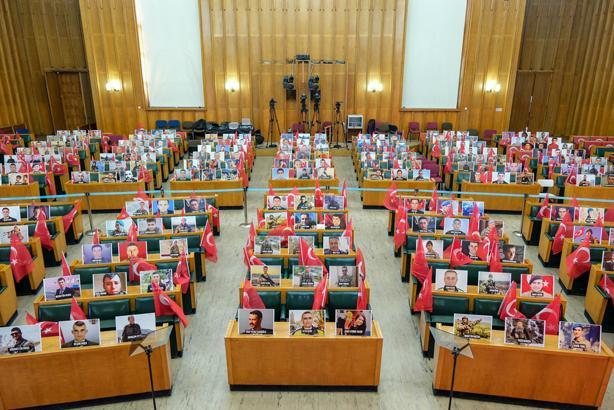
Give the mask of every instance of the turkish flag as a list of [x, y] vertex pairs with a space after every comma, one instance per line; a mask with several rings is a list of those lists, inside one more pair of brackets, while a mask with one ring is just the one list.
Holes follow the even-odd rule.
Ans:
[[429, 210], [432, 212], [436, 212], [437, 210], [438, 195], [438, 191], [434, 189], [432, 197], [429, 204]]
[[546, 333], [552, 335], [558, 334], [560, 317], [560, 308], [561, 304], [560, 299], [560, 295], [556, 295], [552, 301], [545, 307], [540, 311], [534, 315], [532, 319], [543, 320], [545, 321], [546, 329]]
[[344, 209], [346, 209], [348, 208], [347, 191], [346, 180], [344, 180], [341, 192], [341, 196], [343, 196], [344, 200]]
[[352, 219], [350, 219], [344, 231], [341, 236], [344, 237], [348, 237], [349, 239], [349, 250], [353, 249], [353, 229], [354, 231]]
[[291, 192], [287, 195], [287, 199], [288, 209], [294, 209], [294, 205], [296, 197], [300, 195], [300, 193], [297, 187], [295, 186], [294, 186]]
[[423, 242], [422, 236], [419, 236], [416, 246], [416, 251], [412, 259], [411, 269], [410, 270], [413, 276], [414, 276], [418, 279], [420, 283], [424, 283], [427, 276], [430, 270], [429, 266], [424, 253]]
[[550, 216], [549, 201], [549, 194], [546, 194], [545, 199], [538, 211], [536, 215], [539, 218], [549, 218]]
[[519, 318], [526, 318], [523, 314], [517, 310], [516, 306], [517, 294], [517, 286], [516, 282], [512, 281], [511, 285], [506, 293], [504, 298], [499, 308], [499, 312], [498, 312], [500, 320], [505, 320], [506, 317]]
[[318, 179], [316, 179], [315, 185], [315, 189], [314, 204], [316, 208], [321, 208], [323, 207], [324, 197], [323, 193], [320, 187], [320, 184]]
[[397, 187], [396, 182], [392, 182], [384, 198], [384, 204], [385, 208], [392, 211], [398, 209], [398, 203], [399, 201], [397, 195]]
[[610, 299], [614, 305], [614, 283], [605, 272], [600, 282], [600, 284], [601, 288], [609, 295]]
[[469, 220], [468, 230], [466, 235], [466, 239], [474, 241], [478, 241], [480, 240], [479, 229], [479, 217], [472, 215]]
[[40, 212], [37, 219], [37, 222], [35, 227], [34, 236], [39, 237], [41, 242], [41, 245], [48, 250], [53, 250], [53, 241], [50, 234], [49, 230], [46, 224], [46, 217], [44, 212]]
[[605, 229], [603, 223], [603, 219], [602, 221], [601, 215], [598, 215], [595, 223], [595, 227], [601, 228], [601, 232], [602, 236], [601, 237], [603, 242], [608, 242], [609, 244], [609, 234], [608, 229]]
[[59, 326], [58, 322], [45, 321], [41, 322], [37, 321], [28, 311], [26, 314], [26, 324], [31, 325], [40, 324], [41, 336], [44, 337], [55, 337], [59, 336]]
[[135, 196], [134, 199], [138, 201], [148, 202], [150, 199], [150, 198], [145, 192], [142, 188], [139, 187]]
[[139, 259], [132, 256], [129, 260], [129, 280], [132, 282], [136, 282], [140, 281], [140, 273], [144, 271], [149, 271], [158, 269], [157, 267], [143, 259]]
[[111, 141], [109, 136], [102, 136], [101, 140], [102, 150], [105, 153], [107, 153], [111, 151], [110, 141]]
[[121, 220], [130, 218], [130, 216], [127, 212], [125, 206], [123, 206], [119, 214], [116, 218], [116, 219]]
[[80, 199], [74, 202], [74, 204], [73, 209], [66, 214], [62, 216], [62, 217], [64, 228], [65, 233], [67, 233], [71, 226], [80, 208], [81, 203], [81, 199]]
[[176, 315], [184, 326], [184, 327], [188, 327], [189, 323], [181, 307], [168, 296], [167, 294], [163, 293], [159, 286], [155, 281], [151, 283], [153, 289], [155, 313], [157, 317], [164, 316], [169, 316]]
[[576, 250], [571, 253], [566, 257], [567, 271], [570, 278], [574, 279], [578, 277], [584, 273], [590, 270], [591, 265], [590, 256], [590, 245], [589, 241], [585, 239], [578, 247]]
[[245, 246], [247, 249], [252, 250], [254, 249], [256, 233], [256, 230], [254, 225], [252, 221], [250, 224], [247, 242]]
[[454, 155], [453, 153], [446, 159], [446, 163], [444, 169], [444, 175], [447, 174], [452, 174], [453, 170], [453, 166], [452, 165], [454, 161]]
[[497, 240], [492, 248], [492, 250], [490, 254], [489, 269], [490, 272], [502, 272], [502, 265], [500, 260], [499, 249], [499, 244]]
[[211, 212], [212, 220], [212, 225], [217, 228], [219, 233], [221, 227], [220, 222], [220, 216], [218, 208], [208, 203], [206, 203], [206, 209]]
[[214, 239], [213, 234], [209, 221], [207, 221], [205, 227], [201, 240], [200, 247], [205, 250], [205, 255], [206, 259], [212, 262], [217, 262], [218, 258], [218, 252], [216, 244]]
[[312, 310], [321, 310], [325, 308], [327, 300], [327, 293], [328, 289], [327, 284], [327, 275], [325, 274], [314, 290], [314, 298], [312, 306]]
[[319, 258], [315, 255], [314, 250], [311, 246], [309, 246], [303, 238], [299, 238], [299, 266], [321, 266], [325, 274], [327, 273], [327, 269]]
[[565, 180], [565, 183], [568, 184], [574, 185], [576, 184], [577, 176], [576, 168], [575, 166], [571, 168], [571, 169]]
[[432, 312], [433, 308], [432, 283], [432, 270], [430, 268], [422, 285], [422, 288], [417, 298], [413, 308], [415, 312], [421, 311], [425, 311]]
[[94, 232], [92, 239], [92, 244], [100, 244], [100, 242], [99, 229], [95, 229]]
[[73, 297], [71, 302], [70, 315], [70, 319], [73, 320], [85, 320], [88, 318], [87, 317], [82, 309], [78, 304], [76, 299]]
[[265, 309], [266, 307], [261, 298], [256, 290], [251, 284], [250, 280], [246, 279], [243, 284], [242, 305], [242, 309]]
[[72, 275], [69, 264], [68, 263], [66, 259], [65, 254], [66, 253], [62, 252], [61, 267], [63, 277], [64, 276], [68, 276]]
[[9, 256], [10, 263], [15, 282], [19, 282], [26, 276], [33, 271], [34, 266], [33, 264], [33, 260], [26, 246], [18, 239], [17, 235], [13, 234], [11, 237], [11, 244]]
[[245, 166], [243, 159], [241, 159], [238, 165], [238, 170], [239, 176], [241, 179], [243, 188], [247, 188], [249, 185], [249, 178], [246, 171]]
[[360, 248], [357, 248], [356, 257], [356, 263], [357, 271], [360, 277], [365, 278], [366, 278], [366, 266], [364, 258], [362, 252]]
[[438, 141], [436, 141], [433, 147], [432, 152], [432, 157], [437, 158], [441, 157], [441, 149]]
[[614, 205], [606, 210], [604, 217], [605, 222], [614, 222]]
[[258, 209], [257, 211], [257, 215], [258, 227], [260, 229], [265, 228], [266, 225], [265, 222], [262, 209]]
[[274, 191], [271, 183], [269, 183], [269, 188], [268, 195], [273, 196], [275, 195], [275, 191]]
[[393, 239], [394, 243], [395, 249], [399, 249], [403, 245], [406, 243], [407, 237], [408, 222], [407, 217], [407, 213], [403, 204], [399, 204], [395, 216], [395, 230]]
[[46, 173], [45, 176], [45, 182], [49, 190], [50, 195], [56, 195], [57, 193], [55, 183], [52, 176], [51, 177], [49, 173]]
[[79, 167], [80, 169], [80, 160], [78, 155], [77, 155], [73, 152], [67, 152], [65, 157], [68, 164], [74, 167]]
[[363, 310], [367, 309], [367, 294], [366, 290], [365, 281], [363, 277], [359, 278], [359, 285], [357, 301], [356, 309], [359, 310]]
[[478, 243], [477, 255], [480, 260], [485, 261], [490, 261], [491, 255], [490, 255], [492, 246], [489, 238], [487, 237]]
[[248, 269], [249, 267], [253, 265], [261, 265], [259, 266], [265, 265], [260, 259], [253, 255], [253, 249], [249, 249], [246, 247], [243, 248], [244, 256], [244, 263]]
[[474, 262], [471, 258], [463, 253], [462, 252], [460, 241], [455, 236], [451, 245], [450, 260], [450, 268], [453, 269], [459, 266], [465, 265]]
[[190, 281], [190, 275], [187, 261], [186, 257], [185, 252], [182, 252], [180, 259], [178, 263], [175, 271], [173, 275], [174, 284], [181, 287], [182, 293], [184, 294], [188, 292]]
[[126, 242], [137, 242], [138, 240], [138, 228], [136, 224], [134, 222], [130, 227], [128, 231]]

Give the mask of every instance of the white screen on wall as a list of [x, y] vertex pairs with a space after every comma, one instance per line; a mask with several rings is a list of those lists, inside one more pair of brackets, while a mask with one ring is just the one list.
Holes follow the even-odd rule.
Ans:
[[198, 0], [136, 0], [137, 21], [139, 25], [139, 36], [143, 76], [150, 107], [204, 107], [203, 77], [201, 47], [201, 35]]
[[457, 108], [463, 42], [467, 0], [409, 0], [406, 18], [404, 69], [402, 103], [402, 108], [419, 109], [453, 109]]

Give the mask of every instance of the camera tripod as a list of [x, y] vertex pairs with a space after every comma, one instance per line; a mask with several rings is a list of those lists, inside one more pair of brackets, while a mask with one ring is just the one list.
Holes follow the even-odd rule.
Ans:
[[281, 136], [281, 132], [275, 107], [276, 101], [272, 98], [269, 103], [269, 128], [266, 148], [274, 148], [278, 146], [273, 143], [274, 130], [273, 125], [275, 124], [278, 132]]
[[316, 125], [316, 133], [319, 133], [321, 130], [320, 112], [319, 105], [319, 101], [315, 101], [317, 102], [314, 102], [314, 110], [311, 122], [309, 124], [309, 133], [311, 133], [311, 129], [313, 125]]
[[341, 119], [341, 114], [340, 110], [341, 106], [341, 102], [335, 102], [335, 118], [333, 127], [333, 131], [331, 137], [331, 144], [333, 136], [335, 136], [335, 145], [333, 145], [333, 148], [341, 148], [341, 145], [339, 143], [339, 129], [340, 127], [344, 138], [346, 150], [348, 148], [347, 143], [346, 127], [345, 123]]
[[303, 126], [303, 132], [306, 130], [311, 128], [310, 124], [308, 120], [308, 110], [306, 100], [306, 95], [304, 94], [303, 93], [300, 99], [301, 105], [301, 118], [300, 122]]

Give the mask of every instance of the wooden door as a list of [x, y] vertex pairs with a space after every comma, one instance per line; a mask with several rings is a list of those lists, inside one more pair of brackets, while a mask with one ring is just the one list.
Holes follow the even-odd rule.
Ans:
[[95, 125], [93, 110], [93, 104], [89, 84], [89, 80], [86, 72], [56, 71], [48, 71], [46, 74], [46, 81], [49, 106], [54, 130], [88, 129]]
[[550, 91], [552, 76], [552, 72], [522, 71], [518, 71], [511, 113], [509, 131], [519, 131], [527, 128], [531, 131], [548, 131], [551, 124], [548, 124], [547, 111], [548, 96]]

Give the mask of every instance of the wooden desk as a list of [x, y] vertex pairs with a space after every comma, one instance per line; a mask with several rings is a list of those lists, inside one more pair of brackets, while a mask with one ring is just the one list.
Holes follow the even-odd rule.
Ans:
[[[312, 192], [315, 190], [316, 179], [298, 179], [294, 178], [278, 180], [274, 180], [269, 177], [269, 185], [275, 189], [284, 188], [291, 189], [295, 187], [302, 191], [308, 190]], [[319, 182], [322, 190], [326, 190], [330, 188], [334, 189], [338, 187], [340, 182], [338, 177], [331, 179], [320, 179]], [[291, 191], [285, 191], [288, 193]]]
[[40, 190], [38, 182], [35, 181], [26, 185], [0, 185], [0, 203], [10, 203], [16, 200], [12, 198], [21, 198], [20, 201], [26, 201], [28, 200], [23, 198], [34, 198], [36, 201], [40, 196]]
[[0, 286], [5, 288], [0, 294], [0, 326], [7, 326], [17, 314], [17, 300], [14, 279], [10, 265], [0, 265]]
[[[108, 195], [90, 195], [90, 201], [91, 211], [120, 211], [124, 206], [126, 201], [133, 201], [138, 190], [149, 190], [153, 189], [152, 183], [146, 184], [143, 180], [136, 182], [127, 182], [107, 183], [93, 182], [82, 184], [75, 184], [71, 182], [66, 183], [66, 194], [105, 193]], [[82, 209], [87, 209], [87, 199], [82, 200]], [[121, 192], [135, 192], [126, 194], [118, 194]]]
[[[585, 294], [581, 288], [574, 288], [574, 282], [577, 280], [581, 281], [583, 276], [589, 276], [587, 271], [575, 279], [570, 277], [568, 273], [567, 258], [572, 252], [575, 245], [580, 245], [578, 244], [574, 244], [572, 238], [564, 238], [563, 243], [560, 260], [559, 277], [559, 282], [568, 293], [584, 295]], [[614, 250], [614, 245], [608, 245], [606, 241], [599, 244], [591, 244], [590, 247], [603, 248], [608, 251]], [[589, 281], [588, 286], [591, 286]], [[582, 284], [585, 282], [579, 282]]]
[[326, 322], [326, 336], [318, 337], [290, 338], [287, 322], [275, 322], [275, 336], [262, 336], [238, 335], [238, 322], [233, 320], [229, 323], [225, 338], [225, 344], [228, 378], [231, 389], [246, 385], [325, 386], [338, 386], [376, 388], [379, 384], [383, 338], [378, 322], [374, 320], [372, 337], [347, 337], [335, 336], [335, 323]]
[[[12, 376], [5, 377], [0, 385], [0, 408], [9, 409], [69, 403], [147, 393], [151, 391], [146, 354], [130, 357], [130, 343], [115, 344], [115, 331], [101, 332], [102, 345], [98, 346], [76, 348], [60, 351], [58, 337], [43, 338], [43, 352], [15, 355], [4, 355], [0, 357], [0, 374]], [[170, 363], [170, 345], [169, 343], [152, 351], [151, 360], [155, 391], [170, 394], [172, 387], [172, 373]]]
[[[356, 253], [354, 250], [350, 250], [347, 254], [324, 254], [324, 248], [314, 248], [314, 253], [323, 263], [326, 258], [356, 258]], [[298, 257], [298, 254], [289, 254], [289, 248], [281, 248], [279, 254], [255, 254], [253, 255], [259, 258], [280, 258], [286, 260], [292, 257]]]
[[[458, 357], [454, 390], [459, 392], [575, 405], [592, 406], [600, 406], [607, 388], [614, 363], [614, 354], [603, 342], [601, 354], [595, 354], [561, 350], [557, 350], [557, 336], [546, 335], [546, 347], [539, 348], [509, 345], [503, 345], [503, 331], [494, 330], [492, 334], [492, 342], [480, 341], [470, 341], [474, 359], [462, 356]], [[433, 379], [433, 390], [449, 391], [453, 359], [451, 352], [436, 344], [435, 349]], [[441, 329], [452, 332], [450, 326]]]
[[[614, 197], [614, 187], [592, 186], [594, 187], [581, 187], [565, 183], [564, 193], [566, 197], [577, 197], [577, 201], [580, 206], [590, 206], [608, 209], [613, 205], [613, 202], [601, 202], [582, 199], [582, 198], [601, 199], [613, 201]], [[563, 202], [569, 204], [572, 200], [568, 199]]]
[[603, 323], [606, 310], [609, 303], [612, 303], [610, 299], [606, 298], [602, 293], [597, 290], [597, 288], [600, 284], [603, 276], [607, 272], [602, 270], [601, 264], [595, 264], [591, 266], [586, 294], [584, 299], [585, 315], [588, 315], [594, 324], [601, 324]]
[[[185, 192], [171, 192], [172, 196], [176, 196], [189, 195], [190, 191], [210, 190], [212, 192], [204, 193], [196, 192], [196, 196], [204, 194], [206, 196], [217, 195], [217, 208], [231, 207], [235, 208], [237, 207], [242, 208], [243, 204], [243, 188], [241, 180], [221, 181], [202, 181], [198, 180], [192, 181], [180, 181], [172, 180], [170, 183], [170, 191], [187, 191]], [[221, 191], [221, 190], [233, 189], [235, 191]]]
[[[399, 191], [404, 190], [425, 190], [434, 191], [436, 188], [436, 183], [433, 181], [415, 181], [411, 180], [407, 181], [399, 181], [385, 180], [379, 181], [364, 179], [361, 184], [361, 187], [366, 190], [361, 193], [363, 203], [363, 207], [384, 207], [384, 199], [392, 183], [395, 182]], [[380, 189], [377, 191], [370, 191], [367, 189]], [[415, 195], [424, 195], [424, 193], [418, 193]], [[409, 195], [406, 193], [402, 193], [402, 195]]]
[[[475, 201], [483, 201], [485, 210], [488, 211], [509, 211], [518, 212], [523, 210], [523, 194], [536, 195], [541, 192], [541, 186], [538, 184], [527, 185], [515, 184], [499, 185], [501, 184], [489, 184], [473, 183], [464, 181], [462, 184], [462, 191], [468, 192]], [[522, 196], [493, 196], [488, 194], [513, 194]], [[480, 195], [475, 192], [483, 192], [486, 194]], [[464, 198], [467, 194], [460, 195]]]
[[[27, 276], [32, 293], [35, 293], [41, 285], [45, 275], [45, 271], [44, 260], [40, 238], [34, 236], [30, 237], [28, 242], [24, 242], [24, 245], [30, 245], [30, 251], [33, 261], [33, 270]], [[0, 247], [10, 247], [10, 244], [1, 244]], [[25, 277], [21, 280], [25, 280]]]
[[[281, 286], [277, 287], [262, 287], [254, 286], [255, 290], [268, 291], [281, 291], [281, 303], [284, 304], [286, 303], [286, 296], [288, 291], [299, 291], [313, 293], [316, 287], [296, 287], [292, 286], [292, 279], [287, 279], [281, 278]], [[359, 288], [357, 287], [328, 287], [329, 291], [348, 291], [358, 292]], [[368, 281], [369, 280], [365, 280], [365, 287], [367, 298], [367, 304], [370, 300], [370, 287]], [[239, 288], [239, 306], [242, 302], [243, 292], [243, 281]]]

